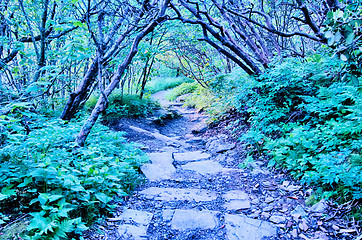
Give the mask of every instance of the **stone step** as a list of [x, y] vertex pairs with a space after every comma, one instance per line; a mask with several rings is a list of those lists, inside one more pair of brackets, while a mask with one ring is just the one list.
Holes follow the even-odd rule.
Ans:
[[165, 180], [172, 179], [173, 174], [176, 172], [176, 168], [171, 164], [145, 164], [141, 166], [141, 170], [142, 172], [146, 177], [149, 181], [160, 181]]
[[276, 237], [276, 227], [272, 224], [268, 222], [250, 218], [242, 215], [237, 215], [225, 214], [225, 222], [227, 233], [227, 240], [260, 240], [264, 239], [268, 237]]
[[178, 153], [174, 153], [173, 156], [176, 162], [186, 163], [195, 161], [199, 161], [207, 159], [211, 157], [211, 155], [207, 153], [200, 151], [189, 151], [191, 152]]
[[146, 198], [151, 200], [170, 201], [197, 201], [195, 202], [211, 201], [215, 200], [217, 197], [217, 192], [201, 189], [192, 189], [170, 188], [165, 188], [151, 187], [139, 192], [140, 195], [145, 197]]
[[204, 211], [186, 210], [175, 210], [171, 221], [171, 227], [172, 229], [185, 231], [186, 230], [205, 229], [214, 229], [218, 224], [217, 214], [219, 214], [220, 213], [216, 211], [202, 210]]
[[205, 161], [191, 162], [181, 166], [182, 169], [187, 170], [191, 170], [196, 172], [202, 175], [212, 174], [216, 174], [222, 172], [224, 169], [220, 163], [211, 160], [207, 160]]

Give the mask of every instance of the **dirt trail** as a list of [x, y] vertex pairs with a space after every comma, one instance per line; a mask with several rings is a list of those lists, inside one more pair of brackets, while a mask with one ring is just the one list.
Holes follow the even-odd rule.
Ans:
[[237, 166], [246, 158], [243, 150], [238, 148], [229, 136], [224, 134], [210, 137], [203, 137], [198, 133], [205, 130], [205, 121], [207, 117], [199, 113], [194, 109], [184, 109], [179, 104], [167, 102], [164, 91], [153, 95], [168, 112], [181, 114], [181, 118], [170, 120], [165, 120], [164, 125], [154, 124], [155, 119], [144, 120], [121, 120], [116, 124], [115, 129], [125, 131], [130, 141], [140, 143], [150, 158], [150, 162], [140, 167], [147, 180], [127, 201], [121, 202], [117, 213], [104, 224], [97, 226], [104, 234], [95, 234], [87, 239], [150, 239], [154, 240], [169, 239], [181, 240], [192, 239], [222, 240], [227, 239], [231, 240], [246, 239], [250, 240], [269, 239], [338, 239], [329, 234], [327, 223], [321, 221], [327, 207], [325, 203], [321, 202], [308, 209], [304, 204], [305, 191], [300, 191], [301, 187], [297, 185], [283, 174], [272, 174], [266, 169], [264, 161], [256, 161], [250, 164], [249, 168], [241, 169]]

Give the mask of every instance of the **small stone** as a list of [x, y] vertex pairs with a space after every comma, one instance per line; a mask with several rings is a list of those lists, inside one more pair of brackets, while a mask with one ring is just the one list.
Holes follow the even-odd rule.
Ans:
[[274, 209], [273, 206], [268, 206], [264, 208], [263, 209], [264, 212], [269, 212], [273, 210]]
[[266, 203], [268, 204], [274, 202], [275, 199], [272, 197], [267, 197], [265, 200]]
[[303, 217], [307, 216], [307, 213], [301, 205], [299, 205], [292, 211], [291, 212], [291, 216], [296, 220], [297, 220], [301, 217]]
[[308, 226], [303, 220], [300, 224], [299, 222], [299, 225], [298, 225], [301, 230], [303, 231], [307, 231], [309, 227]]
[[313, 205], [309, 210], [310, 212], [321, 213], [325, 212], [327, 208], [327, 205], [324, 199], [321, 200], [321, 201]]
[[297, 229], [293, 229], [291, 233], [292, 236], [295, 240], [298, 236], [298, 232]]
[[287, 221], [286, 226], [287, 228], [291, 228], [289, 227], [293, 226], [293, 222], [291, 221]]
[[213, 229], [215, 228], [217, 224], [217, 220], [216, 215], [218, 212], [214, 211], [210, 211], [204, 210], [205, 211], [185, 210], [175, 210], [174, 216], [173, 216], [171, 224], [171, 228], [177, 230], [209, 229]]
[[272, 215], [269, 219], [269, 221], [270, 221], [276, 224], [280, 224], [285, 222], [286, 220], [287, 219], [283, 216], [276, 215]]
[[339, 231], [340, 228], [336, 225], [334, 224], [333, 223], [332, 227], [334, 230]]

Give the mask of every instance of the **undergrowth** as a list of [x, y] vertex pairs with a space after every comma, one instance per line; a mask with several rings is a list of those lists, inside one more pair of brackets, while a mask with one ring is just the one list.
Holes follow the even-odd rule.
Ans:
[[[153, 111], [159, 107], [157, 103], [148, 98], [140, 99], [138, 95], [133, 95], [123, 94], [119, 91], [114, 91], [108, 98], [109, 102], [108, 103], [108, 108], [103, 112], [102, 116], [102, 120], [106, 122], [110, 122], [110, 121], [125, 117], [133, 118], [149, 116]], [[85, 108], [86, 111], [91, 111], [94, 107], [98, 101], [99, 95], [92, 95], [86, 103]]]
[[[342, 75], [343, 65], [340, 60], [320, 55], [315, 55], [303, 62], [296, 59], [285, 59], [281, 62], [277, 62], [264, 73], [258, 77], [249, 77], [237, 71], [227, 74], [220, 75], [209, 81], [210, 89], [206, 90], [212, 97], [205, 106], [215, 119], [233, 107], [245, 118], [236, 121], [230, 128], [236, 136], [250, 151], [251, 156], [265, 154], [269, 156], [269, 167], [286, 168], [292, 176], [304, 183], [314, 187], [319, 198], [333, 198], [343, 202], [355, 199], [362, 199], [362, 141], [362, 88], [345, 80]], [[196, 89], [187, 101], [201, 101]], [[238, 127], [238, 122], [244, 123], [248, 126], [247, 132], [238, 131], [245, 128], [245, 124]]]
[[90, 224], [112, 212], [114, 207], [113, 198], [127, 195], [141, 180], [138, 173], [138, 168], [145, 160], [145, 156], [130, 144], [126, 143], [121, 132], [111, 132], [106, 126], [96, 125], [92, 131], [84, 148], [75, 148], [74, 139], [83, 123], [77, 122], [63, 122], [59, 120], [50, 119], [17, 107], [10, 116], [1, 116], [0, 122], [6, 130], [6, 139], [1, 142], [0, 157], [0, 225], [5, 224], [20, 215], [28, 214], [28, 223], [26, 231], [23, 235], [22, 239], [79, 239]]
[[177, 87], [183, 83], [188, 82], [192, 82], [192, 80], [188, 78], [184, 77], [154, 77], [151, 81], [147, 82], [145, 89], [146, 89], [146, 92], [153, 93]]

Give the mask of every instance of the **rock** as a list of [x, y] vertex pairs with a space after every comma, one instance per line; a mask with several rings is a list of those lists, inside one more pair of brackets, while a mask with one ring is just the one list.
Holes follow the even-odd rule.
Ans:
[[229, 191], [224, 194], [223, 193], [223, 198], [227, 201], [232, 200], [236, 200], [243, 199], [241, 200], [249, 199], [249, 198], [248, 194], [243, 191], [237, 190], [232, 190], [230, 191]]
[[119, 226], [118, 231], [119, 235], [124, 239], [143, 240], [144, 240], [146, 236], [147, 228], [146, 226], [137, 226], [126, 224], [124, 224]]
[[159, 181], [168, 179], [172, 179], [172, 175], [176, 172], [176, 168], [171, 164], [145, 164], [141, 166], [141, 170], [142, 172], [146, 177], [149, 181]]
[[223, 206], [228, 210], [240, 210], [249, 209], [251, 207], [250, 202], [249, 200], [232, 200], [228, 202], [226, 202]]
[[259, 167], [255, 168], [254, 167], [251, 173], [254, 177], [255, 176], [259, 174], [266, 175], [270, 174], [271, 173], [267, 170], [262, 169]]
[[182, 169], [195, 171], [196, 172], [203, 175], [210, 174], [215, 174], [221, 172], [223, 169], [223, 167], [217, 162], [209, 160], [205, 161], [192, 162], [188, 163], [182, 166]]
[[207, 153], [205, 153], [201, 151], [191, 151], [193, 152], [175, 153], [173, 154], [174, 160], [179, 162], [184, 163], [195, 161], [199, 161], [207, 159], [211, 157], [211, 155]]
[[284, 223], [286, 220], [287, 219], [283, 216], [276, 215], [272, 215], [269, 219], [269, 221], [271, 221], [273, 223], [277, 224]]
[[304, 217], [307, 216], [307, 213], [301, 205], [299, 205], [292, 211], [291, 212], [291, 216], [296, 220], [300, 218], [300, 217]]
[[291, 234], [294, 240], [295, 239], [298, 237], [298, 233], [297, 229], [293, 229], [291, 233]]
[[265, 200], [266, 203], [268, 204], [274, 202], [275, 199], [272, 197], [267, 197]]
[[123, 221], [124, 223], [131, 224], [135, 224], [147, 226], [151, 222], [153, 215], [153, 214], [148, 212], [135, 210], [129, 209], [125, 209], [120, 216], [115, 218], [110, 218], [107, 220], [112, 221]]
[[172, 218], [174, 214], [175, 210], [166, 210], [168, 209], [162, 211], [162, 215], [163, 221], [170, 221]]
[[224, 141], [220, 139], [216, 139], [218, 140], [209, 141], [206, 145], [207, 148], [211, 153], [215, 154], [219, 153], [223, 153], [224, 152], [232, 149], [235, 148], [235, 144], [233, 143], [227, 143]]
[[227, 240], [240, 240], [244, 239], [251, 240], [262, 240], [263, 238], [272, 237], [276, 237], [276, 227], [271, 224], [267, 222], [254, 219], [241, 215], [237, 215], [225, 214], [225, 220], [227, 235]]
[[211, 211], [205, 210], [201, 211], [189, 210], [175, 210], [175, 212], [171, 222], [171, 228], [177, 230], [210, 229], [214, 229], [217, 225], [218, 220], [216, 216], [219, 212], [215, 211]]
[[263, 209], [264, 212], [269, 212], [273, 210], [274, 209], [273, 206], [268, 206], [264, 208]]
[[301, 221], [298, 226], [299, 226], [299, 229], [303, 231], [307, 231], [309, 228], [305, 221]]
[[170, 188], [164, 188], [150, 187], [138, 193], [142, 195], [148, 199], [160, 200], [165, 201], [185, 201], [183, 200], [200, 202], [205, 201], [211, 201], [216, 199], [217, 197], [217, 193], [213, 191], [206, 190], [200, 189], [190, 189]]
[[149, 153], [147, 154], [153, 164], [172, 164], [173, 160], [172, 156], [172, 152], [160, 152], [162, 153], [156, 152], [158, 153]]
[[191, 144], [205, 144], [205, 140], [204, 142], [203, 138], [199, 137], [193, 137], [185, 141], [186, 143]]
[[164, 147], [159, 150], [162, 152], [166, 152], [171, 153], [171, 159], [172, 157], [172, 153], [174, 153], [178, 151], [176, 148], [168, 146]]
[[321, 200], [321, 201], [315, 204], [311, 207], [309, 209], [310, 212], [321, 213], [325, 212], [327, 208], [327, 205], [324, 199]]
[[206, 132], [207, 128], [208, 128], [207, 124], [203, 121], [197, 124], [191, 129], [191, 133], [194, 134], [198, 134]]

